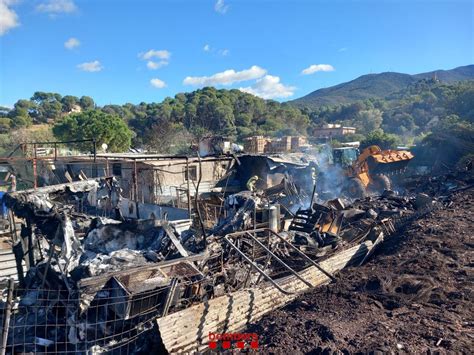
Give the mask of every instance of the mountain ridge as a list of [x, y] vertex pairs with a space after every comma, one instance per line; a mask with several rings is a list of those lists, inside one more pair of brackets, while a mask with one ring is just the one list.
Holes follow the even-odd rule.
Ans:
[[348, 104], [358, 101], [373, 98], [384, 98], [389, 95], [405, 88], [409, 85], [417, 81], [424, 79], [430, 79], [435, 77], [442, 82], [450, 83], [458, 81], [469, 80], [474, 80], [474, 64], [454, 68], [449, 70], [437, 70], [413, 75], [409, 74], [394, 72], [386, 72], [374, 74], [366, 74], [350, 81], [326, 88], [316, 90], [302, 97], [286, 102], [290, 105], [300, 108], [308, 108], [313, 109], [325, 105]]

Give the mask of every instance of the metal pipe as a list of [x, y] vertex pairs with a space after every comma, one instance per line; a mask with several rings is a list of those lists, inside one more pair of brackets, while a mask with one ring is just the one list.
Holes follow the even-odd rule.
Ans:
[[227, 236], [225, 236], [224, 239], [233, 249], [237, 251], [238, 255], [239, 254], [253, 267], [268, 281], [274, 286], [281, 292], [284, 294], [289, 295], [293, 294], [293, 292], [289, 292], [281, 288], [276, 282], [254, 263], [236, 246], [229, 240]]
[[288, 265], [275, 254], [262, 243], [248, 232], [247, 231], [247, 235], [251, 238], [265, 250], [271, 255], [282, 265], [294, 275], [301, 281], [311, 288], [314, 286], [300, 276], [297, 272]]
[[[304, 253], [291, 243], [286, 240], [281, 236], [277, 233], [272, 232], [272, 231], [267, 228], [261, 228], [259, 229], [253, 230], [254, 233], [259, 232], [269, 232], [281, 239], [284, 243], [290, 246], [300, 255], [312, 264], [319, 270], [327, 276], [332, 280], [334, 281], [335, 279], [332, 275], [323, 269], [320, 265], [310, 258]], [[236, 232], [229, 234], [227, 235], [229, 236], [237, 236], [246, 234], [249, 231], [238, 231], [240, 232]]]
[[333, 281], [335, 281], [335, 278], [330, 273], [323, 269], [320, 265], [310, 258], [304, 253], [291, 243], [286, 240], [281, 236], [279, 234], [269, 230], [272, 234], [276, 236], [280, 239], [286, 244], [292, 247], [297, 253], [308, 261], [316, 267], [317, 269], [323, 273]]
[[95, 139], [82, 139], [84, 140], [80, 140], [62, 141], [54, 141], [36, 142], [38, 141], [32, 142], [26, 142], [21, 144], [25, 145], [29, 145], [33, 144], [33, 145], [37, 144], [41, 145], [50, 144], [61, 144], [78, 143], [87, 142], [91, 142]]

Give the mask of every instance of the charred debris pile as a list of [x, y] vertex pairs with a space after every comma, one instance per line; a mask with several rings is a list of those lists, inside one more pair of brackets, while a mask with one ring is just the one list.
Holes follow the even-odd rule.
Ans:
[[[280, 290], [279, 280], [292, 276], [301, 278], [300, 272], [347, 248], [369, 240], [377, 244], [401, 226], [449, 201], [444, 197], [436, 198], [422, 191], [420, 180], [413, 180], [411, 189], [419, 192], [400, 195], [392, 191], [358, 200], [335, 199], [323, 202], [316, 198], [310, 203], [311, 189], [304, 189], [292, 175], [285, 174], [280, 183], [264, 190], [242, 191], [227, 195], [203, 194], [195, 204], [204, 210], [207, 202], [219, 202], [221, 211], [211, 226], [206, 226], [199, 212], [194, 220], [176, 221], [127, 219], [120, 214], [121, 188], [114, 178], [89, 180], [6, 194], [5, 202], [21, 225], [21, 230], [14, 231], [13, 250], [16, 257], [20, 284], [4, 293], [2, 316], [3, 332], [8, 353], [27, 352], [111, 352], [120, 348], [132, 353], [150, 348], [153, 339], [159, 338], [156, 319], [208, 300], [243, 289], [270, 283]], [[439, 180], [440, 191], [466, 187], [465, 179], [458, 178], [455, 188], [451, 186], [453, 179]]]

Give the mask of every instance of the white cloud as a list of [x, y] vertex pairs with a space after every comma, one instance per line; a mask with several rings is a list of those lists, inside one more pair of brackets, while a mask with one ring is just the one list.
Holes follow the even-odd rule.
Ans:
[[217, 0], [214, 7], [215, 11], [222, 14], [225, 14], [229, 8], [229, 5], [226, 5], [224, 1], [225, 0]]
[[226, 56], [230, 54], [230, 53], [229, 49], [221, 49], [223, 50], [219, 50], [219, 54], [223, 56]]
[[42, 3], [37, 6], [36, 9], [41, 12], [48, 13], [53, 15], [61, 13], [72, 13], [76, 11], [77, 7], [73, 1], [74, 0], [49, 0], [47, 1]]
[[328, 64], [313, 64], [303, 70], [302, 70], [301, 74], [305, 75], [309, 75], [320, 71], [326, 72], [333, 71], [335, 70], [333, 66]]
[[10, 8], [10, 5], [12, 5], [17, 1], [13, 0], [0, 0], [0, 36], [5, 34], [11, 29], [19, 26], [19, 21], [18, 16], [15, 11]]
[[162, 88], [166, 87], [166, 83], [163, 81], [157, 78], [154, 78], [150, 80], [150, 83], [153, 87], [161, 89]]
[[139, 58], [140, 58], [147, 61], [147, 67], [152, 70], [155, 70], [159, 68], [169, 64], [169, 60], [171, 56], [170, 52], [166, 50], [154, 50], [152, 49], [144, 53], [139, 53]]
[[188, 76], [184, 79], [183, 84], [186, 85], [202, 86], [225, 85], [230, 85], [234, 83], [239, 82], [257, 79], [265, 75], [267, 71], [259, 66], [254, 65], [251, 68], [240, 71], [236, 71], [233, 69], [226, 70], [222, 72], [217, 73], [211, 76], [193, 77]]
[[222, 56], [227, 56], [230, 54], [230, 50], [228, 49], [219, 49], [212, 47], [208, 44], [206, 44], [203, 48], [204, 51], [210, 53], [215, 53]]
[[281, 83], [279, 76], [265, 75], [264, 77], [257, 80], [254, 85], [248, 87], [240, 88], [241, 91], [253, 94], [260, 97], [265, 99], [284, 98], [288, 97], [293, 95], [296, 88], [292, 86], [287, 86]]
[[77, 65], [77, 69], [78, 68], [83, 71], [90, 72], [98, 72], [102, 70], [103, 68], [103, 67], [100, 62], [101, 61], [96, 60], [95, 61], [82, 63], [82, 64]]
[[151, 60], [147, 62], [147, 67], [152, 70], [155, 70], [168, 64], [168, 61], [163, 60], [158, 62], [152, 61]]
[[76, 38], [70, 37], [64, 44], [65, 48], [69, 49], [73, 49], [79, 46], [80, 45], [80, 41]]
[[139, 56], [141, 58], [145, 60], [150, 60], [148, 59], [156, 58], [164, 60], [168, 60], [170, 58], [171, 54], [169, 51], [165, 50], [154, 50], [152, 49], [144, 53], [140, 53]]

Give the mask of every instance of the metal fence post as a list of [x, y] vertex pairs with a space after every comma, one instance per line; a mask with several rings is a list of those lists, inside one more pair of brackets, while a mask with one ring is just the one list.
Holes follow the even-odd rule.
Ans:
[[2, 337], [2, 345], [0, 349], [0, 355], [5, 355], [8, 339], [9, 327], [11, 315], [13, 296], [14, 285], [14, 281], [11, 277], [8, 282], [8, 293], [6, 305], [3, 322]]

